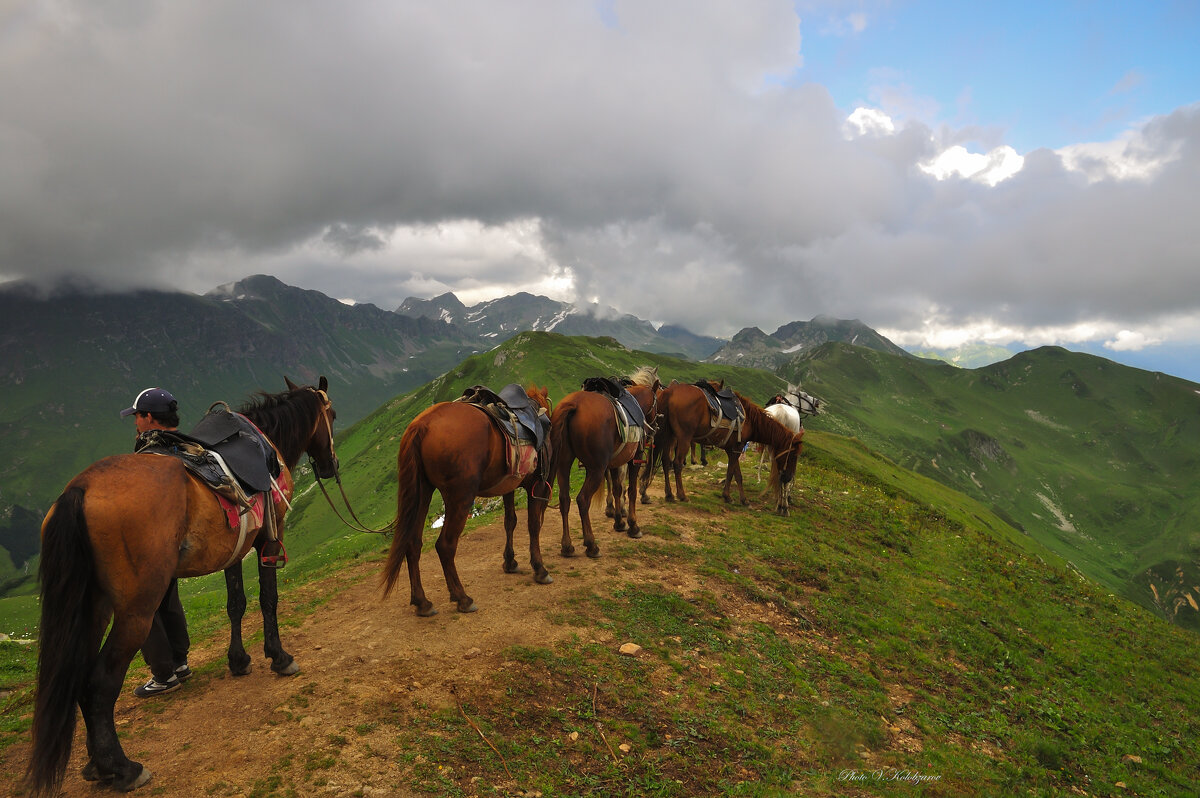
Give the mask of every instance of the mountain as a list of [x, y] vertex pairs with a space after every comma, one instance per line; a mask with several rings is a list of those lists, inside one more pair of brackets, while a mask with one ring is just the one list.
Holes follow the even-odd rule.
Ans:
[[657, 330], [650, 322], [594, 304], [582, 307], [537, 295], [522, 292], [467, 307], [451, 292], [426, 300], [409, 297], [396, 309], [397, 313], [414, 318], [440, 319], [496, 344], [524, 330], [552, 332], [568, 336], [611, 337], [631, 349], [662, 354], [674, 354], [701, 361], [721, 346], [720, 339], [697, 335], [677, 326], [665, 326]]
[[1167, 619], [1200, 630], [1200, 497], [1195, 490], [1200, 458], [1200, 386], [1177, 378], [1124, 366], [1102, 358], [1046, 346], [979, 369], [967, 369], [833, 342], [795, 356], [777, 373], [827, 401], [830, 413], [809, 421], [812, 426], [856, 438], [903, 467], [943, 483], [983, 503], [1031, 539], [1064, 557], [1081, 573]]
[[[189, 429], [215, 400], [239, 405], [257, 390], [283, 391], [285, 375], [302, 384], [327, 375], [341, 420], [352, 422], [391, 397], [429, 381], [480, 348], [479, 341], [445, 322], [409, 318], [368, 305], [348, 306], [322, 294], [285, 285], [273, 277], [257, 276], [219, 288], [204, 296], [176, 292], [144, 291], [122, 294], [82, 293], [76, 290], [44, 297], [21, 285], [0, 289], [0, 367], [7, 389], [0, 411], [0, 524], [10, 533], [3, 544], [19, 569], [30, 548], [11, 539], [32, 534], [36, 551], [36, 525], [31, 533], [23, 512], [41, 515], [69, 478], [102, 456], [129, 450], [134, 432], [131, 421], [117, 417], [142, 387], [165, 386], [180, 400], [183, 429]], [[0, 580], [9, 576], [0, 556]]]
[[769, 336], [756, 327], [744, 328], [719, 350], [705, 358], [707, 362], [731, 364], [773, 370], [786, 362], [797, 353], [809, 350], [831, 341], [838, 341], [901, 356], [911, 356], [906, 351], [858, 320], [843, 320], [825, 316], [816, 316], [810, 322], [795, 321], [780, 327]]

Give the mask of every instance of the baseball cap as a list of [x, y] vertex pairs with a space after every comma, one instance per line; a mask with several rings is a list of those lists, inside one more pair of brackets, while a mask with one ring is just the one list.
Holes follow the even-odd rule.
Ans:
[[159, 388], [148, 388], [139, 393], [135, 399], [132, 406], [121, 411], [119, 416], [124, 417], [138, 413], [163, 413], [172, 411], [171, 403], [176, 403], [175, 397], [166, 390]]

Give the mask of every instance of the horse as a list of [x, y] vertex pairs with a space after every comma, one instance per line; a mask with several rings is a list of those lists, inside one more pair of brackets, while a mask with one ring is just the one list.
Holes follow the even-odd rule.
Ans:
[[[682, 470], [690, 444], [694, 440], [726, 451], [728, 463], [722, 490], [724, 501], [731, 502], [731, 486], [736, 482], [741, 504], [747, 505], [740, 464], [740, 456], [747, 442], [757, 442], [770, 447], [774, 451], [771, 488], [773, 509], [783, 515], [787, 514], [787, 486], [793, 478], [798, 458], [802, 451], [802, 433], [793, 433], [767, 414], [763, 409], [741, 394], [734, 392], [744, 411], [745, 417], [738, 427], [714, 425], [705, 391], [694, 385], [673, 383], [659, 393], [659, 413], [664, 417], [659, 426], [655, 441], [654, 454], [674, 452], [671, 464], [679, 501], [688, 501], [682, 482]], [[665, 501], [676, 501], [669, 476], [665, 481]]]
[[264, 507], [263, 520], [242, 535], [232, 531], [216, 494], [175, 457], [146, 453], [116, 455], [97, 461], [71, 480], [46, 515], [42, 525], [40, 645], [31, 755], [25, 778], [34, 796], [53, 794], [60, 788], [70, 755], [78, 705], [85, 721], [89, 759], [81, 772], [84, 780], [105, 782], [124, 792], [148, 782], [151, 771], [125, 755], [115, 729], [114, 708], [132, 658], [145, 641], [154, 615], [172, 577], [189, 577], [225, 570], [231, 631], [228, 664], [234, 675], [249, 672], [249, 658], [242, 647], [240, 626], [246, 603], [241, 580], [241, 560], [253, 547], [260, 552], [260, 599], [264, 624], [264, 651], [276, 672], [287, 676], [299, 670], [291, 656], [281, 647], [276, 616], [277, 592], [275, 568], [262, 566], [262, 550], [277, 540], [271, 534], [270, 513], [280, 533], [293, 486], [291, 471], [306, 450], [318, 474], [332, 477], [338, 471], [332, 436], [333, 410], [324, 376], [317, 387], [289, 384], [286, 393], [264, 395], [241, 411], [267, 436], [282, 464], [271, 506]]
[[775, 394], [763, 407], [768, 408], [777, 405], [783, 405], [794, 409], [800, 418], [821, 414], [825, 408], [824, 400], [815, 397], [801, 390], [800, 386], [789, 383], [784, 392]]
[[[600, 556], [590, 517], [590, 508], [604, 501], [607, 486], [615, 531], [626, 531], [630, 538], [642, 537], [636, 515], [637, 478], [646, 437], [650, 436], [656, 413], [657, 390], [661, 387], [656, 368], [642, 367], [631, 376], [627, 389], [642, 411], [646, 425], [635, 440], [626, 441], [619, 423], [614, 400], [604, 393], [591, 390], [577, 390], [559, 401], [551, 418], [551, 442], [554, 452], [554, 468], [559, 490], [559, 508], [562, 521], [561, 554], [570, 557], [575, 551], [569, 532], [570, 492], [570, 469], [577, 459], [585, 470], [585, 478], [576, 498], [587, 556], [594, 558]], [[621, 482], [621, 472], [626, 470], [628, 501], [624, 498]]]
[[[518, 571], [512, 541], [516, 523], [515, 490], [524, 487], [528, 498], [528, 519], [531, 564], [535, 582], [546, 585], [553, 581], [544, 565], [540, 549], [540, 529], [551, 489], [543, 474], [551, 464], [538, 455], [536, 468], [514, 475], [506, 435], [485, 410], [473, 404], [455, 401], [436, 403], [416, 416], [402, 435], [397, 456], [398, 487], [396, 531], [382, 575], [383, 594], [386, 599], [396, 583], [401, 566], [407, 561], [410, 583], [410, 601], [421, 618], [438, 614], [422, 588], [419, 565], [424, 524], [435, 489], [441, 494], [446, 516], [435, 546], [451, 597], [459, 612], [475, 612], [478, 606], [465, 591], [453, 562], [459, 540], [477, 497], [503, 497], [506, 544], [503, 569], [509, 574]], [[547, 389], [530, 385], [525, 394], [542, 411], [549, 413], [551, 407]]]

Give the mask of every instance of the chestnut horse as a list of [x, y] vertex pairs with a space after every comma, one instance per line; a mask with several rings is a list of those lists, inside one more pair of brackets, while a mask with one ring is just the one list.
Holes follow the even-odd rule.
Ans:
[[[198, 576], [224, 569], [229, 594], [227, 607], [232, 627], [228, 663], [234, 674], [249, 672], [249, 659], [242, 646], [240, 626], [246, 603], [241, 580], [241, 560], [253, 547], [261, 551], [271, 540], [265, 523], [241, 536], [231, 529], [216, 495], [175, 457], [142, 453], [106, 457], [73, 478], [48, 512], [42, 524], [40, 646], [31, 756], [25, 777], [33, 795], [57, 793], [70, 756], [78, 705], [85, 720], [89, 760], [81, 773], [86, 780], [105, 782], [124, 792], [148, 782], [151, 771], [126, 757], [115, 730], [114, 707], [131, 661], [147, 637], [153, 617], [172, 577]], [[270, 439], [282, 463], [274, 505], [264, 509], [264, 518], [273, 511], [279, 532], [292, 488], [291, 470], [307, 450], [319, 474], [333, 476], [337, 468], [332, 439], [333, 411], [323, 376], [319, 388], [290, 386], [286, 393], [266, 395], [241, 411]], [[259, 566], [260, 596], [264, 622], [264, 650], [276, 672], [289, 675], [299, 669], [280, 645], [276, 615], [277, 591], [275, 568]]]
[[[655, 440], [654, 454], [675, 452], [671, 463], [679, 501], [687, 501], [681, 474], [690, 445], [694, 441], [722, 449], [727, 453], [728, 464], [722, 494], [726, 502], [731, 502], [731, 485], [736, 482], [742, 505], [748, 504], [741, 473], [740, 456], [747, 442], [761, 443], [774, 450], [771, 482], [772, 508], [781, 514], [787, 514], [787, 487], [793, 478], [798, 458], [802, 450], [802, 433], [793, 433], [767, 414], [763, 409], [739, 393], [734, 392], [746, 415], [739, 429], [714, 426], [705, 392], [696, 385], [673, 383], [659, 393], [659, 412], [662, 417]], [[665, 480], [665, 501], [675, 501], [669, 474]], [[653, 461], [647, 474], [653, 474]]]
[[[546, 584], [553, 581], [543, 564], [540, 548], [540, 528], [550, 493], [549, 462], [538, 461], [531, 473], [514, 474], [510, 463], [508, 438], [485, 409], [463, 401], [435, 403], [413, 419], [402, 436], [397, 457], [398, 477], [398, 503], [396, 529], [382, 577], [385, 598], [393, 589], [402, 565], [407, 561], [410, 583], [410, 601], [419, 616], [431, 616], [437, 613], [422, 588], [419, 565], [424, 525], [435, 489], [442, 495], [445, 519], [435, 546], [450, 593], [460, 612], [476, 611], [474, 600], [465, 592], [454, 563], [458, 541], [478, 497], [503, 496], [506, 543], [503, 569], [510, 574], [518, 570], [512, 541], [516, 523], [515, 490], [523, 487], [527, 493], [531, 564], [536, 582]], [[528, 387], [525, 393], [542, 411], [551, 410], [546, 388]]]
[[[597, 508], [605, 499], [605, 487], [609, 491], [615, 531], [626, 531], [630, 538], [641, 538], [636, 515], [637, 479], [645, 444], [651, 438], [657, 403], [657, 391], [660, 387], [656, 368], [643, 367], [632, 375], [627, 389], [641, 408], [646, 423], [638, 440], [625, 442], [618, 423], [615, 401], [605, 394], [596, 391], [582, 390], [569, 394], [559, 402], [552, 416], [551, 436], [559, 495], [559, 508], [562, 521], [561, 554], [568, 557], [575, 552], [569, 532], [570, 490], [570, 471], [577, 458], [587, 474], [576, 498], [587, 556], [599, 557], [589, 512], [594, 503]], [[621, 485], [621, 474], [627, 470], [627, 489]]]

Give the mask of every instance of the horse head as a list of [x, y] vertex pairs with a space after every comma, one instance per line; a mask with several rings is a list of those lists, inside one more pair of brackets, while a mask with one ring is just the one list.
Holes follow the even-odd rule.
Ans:
[[553, 408], [552, 403], [548, 396], [548, 387], [539, 387], [531, 383], [526, 389], [526, 395], [540, 408], [544, 410], [548, 413], [552, 412]]
[[309, 396], [315, 410], [312, 428], [304, 450], [310, 457], [316, 475], [324, 480], [338, 477], [339, 462], [334, 449], [332, 426], [336, 418], [336, 411], [328, 395], [328, 382], [325, 376], [321, 376], [317, 386], [298, 386], [285, 376], [285, 381], [290, 391], [296, 396]]

